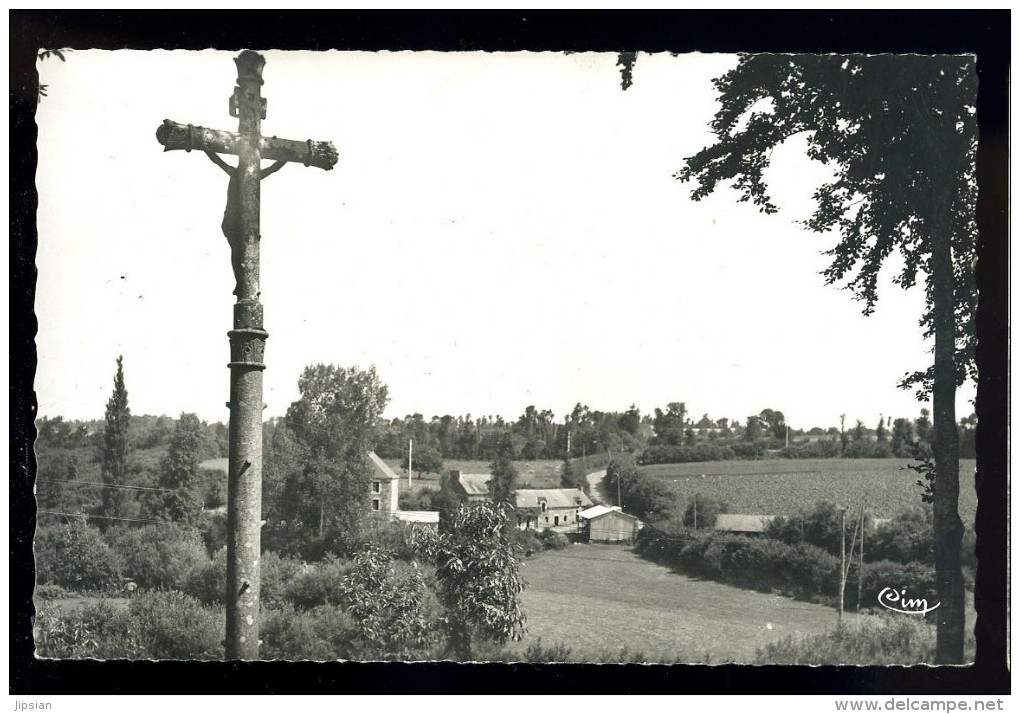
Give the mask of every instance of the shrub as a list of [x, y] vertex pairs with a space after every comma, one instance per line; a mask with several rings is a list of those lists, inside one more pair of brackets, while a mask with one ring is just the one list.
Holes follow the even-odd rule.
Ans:
[[273, 552], [269, 551], [262, 553], [260, 564], [260, 599], [263, 604], [270, 607], [284, 604], [287, 599], [287, 587], [302, 573], [304, 566], [300, 561], [289, 558], [282, 557]]
[[[775, 518], [767, 525], [763, 535], [790, 544], [806, 543], [821, 548], [834, 555], [839, 555], [841, 548], [840, 526], [842, 521], [840, 510], [835, 504], [828, 502], [818, 502], [811, 511], [801, 509], [793, 516]], [[848, 555], [854, 533], [855, 517], [852, 512], [848, 512], [844, 536]], [[869, 545], [867, 550], [871, 550], [872, 535], [866, 534], [866, 541]]]
[[40, 529], [37, 533], [35, 543], [35, 554], [38, 583], [53, 584], [76, 590], [100, 590], [110, 587], [119, 581], [121, 566], [116, 553], [112, 551], [99, 531], [78, 520], [68, 525]]
[[920, 562], [934, 564], [932, 507], [919, 505], [911, 510], [902, 512], [876, 530], [866, 543], [865, 557], [871, 560], [887, 560], [899, 562]]
[[438, 628], [438, 612], [433, 608], [436, 618], [432, 622], [427, 616], [425, 604], [427, 590], [425, 578], [417, 563], [404, 564], [403, 568], [395, 569], [391, 554], [369, 546], [357, 555], [353, 565], [344, 576], [341, 600], [356, 624], [363, 655], [373, 659], [406, 659], [420, 656], [429, 649]]
[[68, 597], [70, 593], [64, 588], [58, 585], [49, 584], [37, 585], [34, 590], [34, 599], [38, 601], [62, 599]]
[[[878, 603], [878, 595], [884, 588], [907, 589], [907, 598], [927, 598], [931, 604], [937, 602], [934, 566], [923, 563], [899, 563], [890, 561], [866, 562], [864, 566], [861, 599], [861, 607], [875, 607]], [[845, 601], [848, 607], [857, 607], [857, 569], [855, 563], [849, 576]]]
[[37, 651], [40, 657], [59, 658], [129, 659], [142, 656], [128, 612], [117, 609], [107, 602], [101, 601], [65, 612], [62, 608], [45, 603], [40, 606], [36, 613], [34, 632]]
[[226, 548], [222, 547], [214, 554], [211, 559], [191, 570], [188, 574], [181, 590], [204, 604], [223, 604], [226, 586]]
[[934, 628], [915, 619], [902, 617], [883, 616], [878, 618], [870, 618], [858, 626], [845, 625], [825, 634], [798, 638], [788, 637], [778, 642], [768, 644], [764, 649], [758, 651], [757, 663], [764, 664], [811, 665], [817, 664], [868, 665], [918, 664], [934, 662], [935, 649]]
[[366, 519], [362, 529], [359, 547], [353, 552], [359, 552], [367, 547], [375, 547], [392, 553], [398, 558], [404, 560], [412, 560], [415, 556], [415, 551], [410, 536], [413, 526], [403, 523], [393, 521], [386, 517], [372, 517]]
[[743, 587], [767, 591], [776, 590], [800, 599], [831, 602], [837, 591], [839, 559], [809, 544], [788, 544], [766, 538], [748, 537], [716, 532], [704, 533], [679, 531], [674, 520], [664, 528], [649, 525], [638, 535], [638, 553], [691, 574]]
[[[304, 567], [301, 562], [280, 556], [272, 552], [263, 552], [260, 562], [260, 601], [264, 607], [273, 607], [282, 606], [287, 600], [288, 587], [298, 578]], [[226, 549], [222, 548], [208, 561], [190, 571], [181, 590], [205, 604], [223, 603], [226, 589]]]
[[202, 524], [202, 538], [208, 554], [212, 555], [222, 548], [225, 548], [227, 543], [227, 516], [225, 512], [204, 513], [204, 518]]
[[709, 529], [714, 528], [718, 515], [728, 512], [728, 506], [720, 500], [696, 494], [689, 501], [682, 520], [686, 526], [696, 529]]
[[400, 510], [408, 510], [412, 511], [421, 510], [432, 510], [432, 501], [434, 496], [439, 490], [434, 487], [425, 487], [414, 491], [400, 491], [398, 495], [398, 504]]
[[359, 654], [356, 642], [358, 635], [356, 624], [349, 614], [334, 606], [320, 606], [308, 611], [297, 611], [291, 605], [276, 609], [268, 609], [262, 613], [260, 636], [262, 640], [260, 655], [263, 659], [320, 660], [357, 659]]
[[338, 605], [342, 602], [342, 592], [344, 575], [351, 566], [347, 561], [342, 561], [330, 556], [324, 560], [308, 567], [308, 569], [296, 576], [284, 589], [284, 599], [301, 611], [327, 604]]
[[221, 659], [223, 655], [223, 641], [224, 623], [222, 614], [217, 610], [204, 607], [196, 599], [179, 592], [167, 591], [143, 593], [132, 600], [130, 607], [131, 619], [136, 628], [139, 648], [145, 658], [160, 659]]
[[541, 543], [543, 548], [547, 550], [559, 550], [569, 546], [570, 542], [566, 535], [552, 530], [543, 530], [538, 534], [537, 539]]
[[125, 574], [129, 576], [142, 588], [183, 588], [191, 571], [206, 564], [208, 560], [205, 548], [195, 531], [168, 522], [139, 528], [119, 529], [111, 530], [110, 537], [114, 548], [123, 561]]
[[527, 529], [523, 530], [514, 528], [509, 532], [509, 540], [516, 545], [525, 556], [530, 556], [543, 550], [544, 546], [534, 529]]

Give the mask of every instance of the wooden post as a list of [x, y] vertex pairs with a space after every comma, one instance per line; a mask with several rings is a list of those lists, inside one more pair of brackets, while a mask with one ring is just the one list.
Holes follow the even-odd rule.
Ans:
[[[239, 118], [237, 134], [166, 121], [155, 132], [165, 151], [198, 149], [205, 152], [211, 160], [231, 177], [222, 229], [230, 245], [237, 300], [233, 310], [233, 329], [228, 332], [230, 347], [230, 402], [227, 524], [226, 623], [225, 654], [227, 659], [258, 659], [259, 627], [263, 380], [265, 342], [269, 334], [264, 330], [259, 278], [260, 214], [260, 181], [292, 160], [329, 170], [337, 161], [336, 150], [327, 142], [283, 140], [261, 136], [261, 120], [265, 117], [266, 105], [261, 96], [263, 56], [246, 50], [235, 59], [238, 82], [230, 101], [230, 114]], [[230, 167], [216, 152], [238, 155], [238, 167]], [[262, 158], [276, 159], [276, 164], [265, 171], [261, 167]]]

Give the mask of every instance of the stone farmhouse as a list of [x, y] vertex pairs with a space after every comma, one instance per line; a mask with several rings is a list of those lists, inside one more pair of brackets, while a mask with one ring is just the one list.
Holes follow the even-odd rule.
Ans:
[[372, 478], [370, 482], [370, 507], [373, 512], [388, 514], [391, 519], [400, 522], [418, 524], [437, 529], [439, 522], [439, 511], [401, 511], [398, 506], [400, 477], [375, 452], [369, 452], [368, 456], [373, 468]]
[[490, 491], [488, 483], [491, 478], [491, 474], [470, 473], [464, 473], [458, 470], [451, 470], [441, 479], [441, 489], [449, 491], [468, 501], [486, 501], [490, 499]]
[[593, 505], [589, 497], [580, 489], [519, 489], [515, 491], [513, 500], [518, 527], [526, 529], [531, 528], [553, 528], [568, 526], [575, 528], [580, 521], [580, 512]]

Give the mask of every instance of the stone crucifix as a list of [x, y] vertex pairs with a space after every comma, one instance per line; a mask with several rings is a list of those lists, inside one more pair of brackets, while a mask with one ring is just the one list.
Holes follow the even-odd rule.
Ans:
[[[265, 58], [247, 49], [234, 59], [238, 71], [237, 84], [229, 101], [230, 115], [240, 119], [237, 134], [164, 120], [155, 135], [165, 150], [200, 150], [229, 175], [227, 203], [221, 228], [230, 245], [237, 300], [233, 312], [233, 329], [228, 332], [231, 357], [228, 488], [228, 517], [225, 652], [227, 659], [258, 659], [259, 638], [260, 550], [262, 461], [263, 361], [267, 333], [263, 325], [263, 307], [259, 299], [260, 181], [290, 161], [329, 170], [338, 162], [337, 152], [332, 143], [281, 139], [261, 136], [261, 121], [266, 115], [266, 100], [260, 96]], [[235, 169], [218, 155], [231, 153], [239, 158]], [[262, 159], [272, 160], [276, 163], [262, 170]]]

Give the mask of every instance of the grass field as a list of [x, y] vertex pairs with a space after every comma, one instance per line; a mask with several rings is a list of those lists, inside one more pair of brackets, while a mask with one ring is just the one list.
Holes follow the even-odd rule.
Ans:
[[[604, 654], [617, 655], [625, 649], [629, 657], [642, 653], [641, 662], [754, 662], [757, 649], [785, 638], [825, 633], [837, 626], [835, 609], [687, 577], [640, 558], [628, 549], [618, 546], [579, 544], [560, 551], [548, 551], [525, 561], [523, 575], [528, 584], [522, 596], [529, 634], [513, 648], [518, 652], [539, 640], [544, 648], [560, 643], [571, 649], [570, 661], [594, 661]], [[847, 614], [848, 625], [865, 616]]]
[[[920, 503], [920, 488], [916, 484], [918, 474], [904, 468], [908, 459], [834, 459], [800, 460], [775, 459], [754, 461], [726, 461], [642, 466], [643, 471], [674, 483], [684, 503], [696, 493], [724, 501], [731, 513], [774, 515], [789, 515], [801, 507], [809, 508], [819, 501], [858, 504], [863, 498], [876, 517], [887, 518]], [[960, 515], [966, 525], [973, 526], [977, 502], [974, 487], [975, 460], [960, 460]]]

